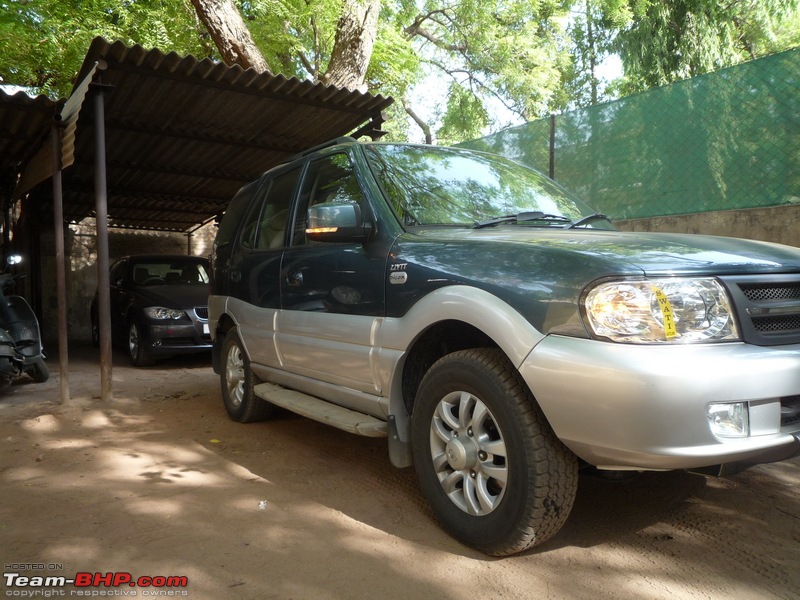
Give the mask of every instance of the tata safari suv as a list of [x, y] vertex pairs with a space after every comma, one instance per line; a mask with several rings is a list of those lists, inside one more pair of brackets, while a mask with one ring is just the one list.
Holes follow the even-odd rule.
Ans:
[[356, 434], [387, 437], [390, 459], [396, 467], [414, 466], [422, 490], [442, 526], [460, 541], [491, 555], [508, 555], [553, 537], [568, 517], [575, 496], [579, 466], [611, 470], [693, 469], [721, 473], [753, 464], [787, 459], [800, 453], [800, 249], [760, 242], [693, 235], [624, 233], [540, 173], [500, 157], [454, 148], [342, 141], [306, 152], [244, 187], [232, 200], [220, 224], [214, 248], [209, 322], [224, 403], [230, 418], [243, 422], [267, 418], [277, 405]]

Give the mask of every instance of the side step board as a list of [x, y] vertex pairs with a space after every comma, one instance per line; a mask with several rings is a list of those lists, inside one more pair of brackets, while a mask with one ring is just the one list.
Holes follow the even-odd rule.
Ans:
[[270, 383], [262, 383], [254, 386], [254, 393], [259, 397], [271, 403], [306, 417], [357, 435], [372, 437], [388, 437], [387, 423], [368, 415], [347, 409], [311, 396]]

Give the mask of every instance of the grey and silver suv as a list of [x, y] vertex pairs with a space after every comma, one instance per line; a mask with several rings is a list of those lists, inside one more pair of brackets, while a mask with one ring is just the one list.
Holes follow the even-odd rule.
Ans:
[[538, 172], [497, 156], [460, 149], [343, 140], [308, 152], [268, 172], [234, 196], [220, 224], [214, 248], [209, 321], [225, 407], [232, 419], [245, 422], [263, 419], [278, 405], [356, 434], [387, 437], [390, 458], [397, 467], [415, 466], [421, 488], [442, 526], [461, 541], [491, 555], [508, 555], [546, 541], [562, 527], [572, 507], [581, 465], [607, 470], [692, 469], [718, 473], [795, 456], [800, 452], [800, 249], [758, 242], [690, 235], [624, 233]]

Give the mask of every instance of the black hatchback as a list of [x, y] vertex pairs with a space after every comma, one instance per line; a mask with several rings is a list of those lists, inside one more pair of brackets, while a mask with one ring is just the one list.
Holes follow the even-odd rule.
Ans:
[[[207, 351], [211, 349], [208, 321], [209, 264], [206, 258], [180, 255], [142, 255], [124, 257], [114, 262], [110, 269], [110, 303], [112, 339], [119, 344], [125, 343], [133, 366], [144, 366], [153, 364], [157, 358], [164, 358], [175, 355]], [[91, 306], [92, 342], [99, 346], [99, 324], [96, 293]]]

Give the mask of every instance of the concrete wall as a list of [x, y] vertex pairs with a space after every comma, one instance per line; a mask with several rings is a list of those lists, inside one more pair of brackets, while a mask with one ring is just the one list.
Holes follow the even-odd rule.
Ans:
[[791, 205], [778, 207], [713, 212], [620, 221], [616, 222], [617, 228], [627, 231], [643, 231], [704, 234], [743, 238], [780, 243], [792, 246], [800, 246], [800, 206]]

